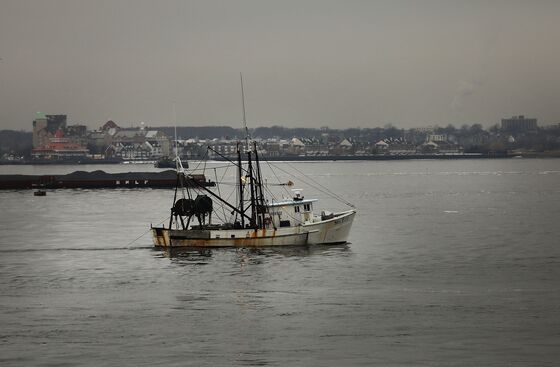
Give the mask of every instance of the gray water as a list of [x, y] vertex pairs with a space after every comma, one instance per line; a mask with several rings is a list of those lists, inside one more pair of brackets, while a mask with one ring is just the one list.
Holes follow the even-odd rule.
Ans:
[[[176, 366], [285, 365], [310, 366], [373, 365], [390, 366], [554, 366], [560, 364], [560, 160], [500, 160], [292, 163], [295, 167], [357, 206], [358, 212], [348, 245], [253, 250], [247, 249], [223, 249], [208, 251], [179, 250], [171, 253], [153, 249], [146, 228], [167, 218], [173, 190], [61, 190], [48, 192], [47, 197], [34, 197], [30, 191], [0, 191], [0, 364], [4, 366]], [[79, 167], [0, 167], [0, 173], [68, 172]], [[306, 197], [319, 197], [319, 207], [345, 209], [344, 205], [322, 193], [306, 189]], [[131, 168], [122, 166], [86, 167], [116, 171]]]

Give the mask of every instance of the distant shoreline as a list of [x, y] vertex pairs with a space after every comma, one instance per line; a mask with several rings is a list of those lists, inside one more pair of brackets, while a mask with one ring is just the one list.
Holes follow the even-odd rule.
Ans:
[[[491, 154], [472, 153], [462, 154], [422, 154], [400, 155], [365, 155], [361, 156], [353, 155], [336, 155], [300, 156], [263, 156], [260, 160], [267, 161], [383, 161], [406, 160], [446, 160], [469, 159], [493, 159], [516, 158], [560, 158], [560, 152], [521, 152], [515, 153], [511, 152], [507, 153], [503, 152]], [[125, 164], [130, 163], [149, 164], [154, 163], [148, 160], [140, 161], [127, 161], [112, 159], [105, 160], [101, 159], [78, 159], [74, 160], [46, 160], [42, 161], [24, 160], [20, 161], [14, 160], [0, 160], [0, 165], [75, 165], [108, 164]], [[226, 158], [219, 157], [215, 157], [211, 160], [224, 161]], [[190, 158], [189, 160], [198, 160], [201, 158]]]
[[[382, 155], [360, 156], [353, 155], [321, 156], [293, 156], [263, 157], [260, 159], [267, 161], [382, 161], [405, 160], [414, 160], [451, 159], [477, 159], [500, 158], [512, 158], [506, 154], [493, 155], [473, 154], [423, 154], [415, 154], [413, 155]], [[224, 159], [216, 159], [220, 161]]]
[[[518, 153], [514, 154], [510, 153], [483, 154], [479, 153], [465, 154], [425, 154], [403, 155], [384, 155], [362, 156], [290, 156], [268, 157], [265, 156], [259, 159], [266, 161], [386, 161], [409, 160], [449, 160], [472, 159], [496, 159], [519, 158], [560, 158], [560, 152], [553, 152], [549, 153]], [[224, 158], [217, 158], [214, 160], [222, 161]]]

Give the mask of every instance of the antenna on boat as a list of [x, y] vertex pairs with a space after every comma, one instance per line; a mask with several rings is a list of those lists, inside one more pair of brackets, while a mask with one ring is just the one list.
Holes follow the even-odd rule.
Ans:
[[[176, 104], [174, 100], [172, 103], [173, 118], [174, 126], [174, 151], [175, 155], [174, 159], [176, 163], [176, 169], [179, 173], [180, 172], [184, 173], [184, 168], [178, 154], [178, 149], [177, 128], [177, 121]], [[187, 167], [188, 169], [188, 164]]]
[[174, 145], [175, 157], [176, 159], [178, 155], [177, 152], [177, 121], [176, 108], [175, 101], [173, 101], [172, 106], [173, 113], [174, 129], [174, 136], [175, 143]]
[[247, 151], [250, 151], [249, 140], [249, 134], [246, 121], [246, 116], [245, 101], [244, 94], [243, 77], [241, 72], [240, 71], [241, 91], [242, 102], [243, 120], [243, 125], [245, 132], [246, 136], [245, 137], [246, 143], [246, 147]]
[[178, 172], [180, 167], [179, 163], [177, 151], [177, 131], [176, 124], [177, 126], [176, 106], [175, 101], [173, 101], [172, 104], [173, 121], [174, 125], [174, 151], [175, 155], [174, 159], [176, 163], [176, 169]]

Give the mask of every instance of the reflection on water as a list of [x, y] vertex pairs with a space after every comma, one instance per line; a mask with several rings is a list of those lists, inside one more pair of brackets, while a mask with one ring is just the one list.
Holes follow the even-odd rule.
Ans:
[[194, 262], [204, 264], [217, 252], [222, 253], [235, 253], [238, 259], [250, 259], [253, 261], [260, 261], [257, 259], [276, 256], [291, 257], [324, 256], [348, 256], [351, 252], [350, 243], [345, 244], [327, 245], [314, 245], [275, 247], [247, 248], [214, 248], [186, 247], [164, 248], [154, 248], [155, 256], [168, 258], [178, 263], [185, 262], [190, 263]]
[[200, 261], [204, 259], [212, 258], [212, 250], [203, 248], [191, 247], [178, 247], [176, 248], [153, 248], [156, 257], [167, 258], [174, 260], [176, 262], [180, 263], [184, 261], [189, 262], [193, 262]]

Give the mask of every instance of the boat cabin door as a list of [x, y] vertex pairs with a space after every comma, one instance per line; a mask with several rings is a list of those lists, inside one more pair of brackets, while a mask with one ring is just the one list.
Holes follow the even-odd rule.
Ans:
[[295, 221], [295, 225], [298, 225], [312, 220], [313, 216], [312, 203], [298, 203], [294, 205], [293, 206], [293, 213]]

